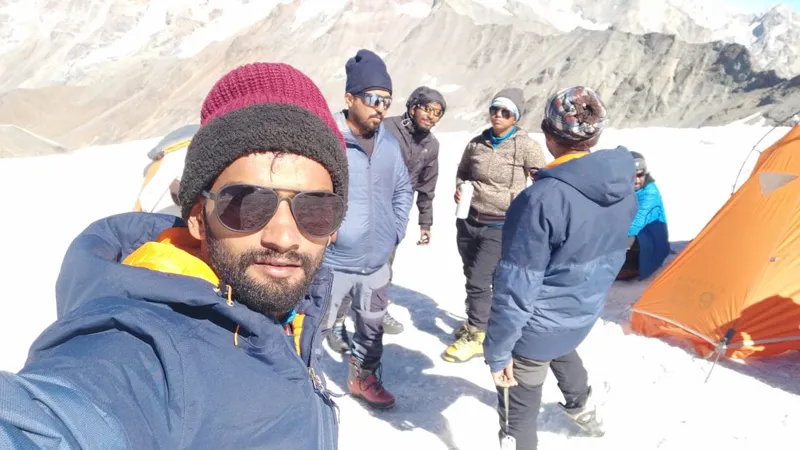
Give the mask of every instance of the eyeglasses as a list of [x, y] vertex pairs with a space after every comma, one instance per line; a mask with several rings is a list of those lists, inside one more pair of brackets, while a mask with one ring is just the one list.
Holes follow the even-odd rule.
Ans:
[[300, 191], [284, 189], [278, 191], [291, 193], [288, 195], [281, 195], [274, 189], [269, 187], [245, 184], [233, 184], [224, 187], [215, 193], [203, 191], [202, 195], [215, 202], [213, 212], [222, 225], [234, 232], [251, 232], [264, 227], [274, 216], [281, 201], [289, 200], [292, 214], [299, 229], [313, 237], [327, 237], [334, 233], [342, 223], [344, 217], [345, 203], [342, 197], [335, 193], [324, 191]]
[[383, 110], [388, 110], [392, 103], [392, 97], [388, 96], [383, 96], [373, 93], [362, 93], [354, 95], [363, 101], [365, 105], [376, 108], [382, 104]]
[[513, 117], [514, 117], [514, 113], [511, 111], [501, 107], [496, 106], [492, 106], [489, 110], [491, 116], [495, 116], [499, 113], [501, 114], [504, 119], [509, 119]]
[[637, 171], [635, 175], [636, 175], [637, 178], [645, 177], [646, 173], [643, 171]]
[[432, 116], [433, 117], [438, 118], [442, 116], [443, 112], [443, 110], [436, 108], [434, 108], [428, 105], [417, 105], [417, 108]]

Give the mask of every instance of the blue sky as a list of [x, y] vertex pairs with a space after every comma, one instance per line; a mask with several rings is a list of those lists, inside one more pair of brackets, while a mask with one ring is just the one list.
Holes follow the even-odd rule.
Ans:
[[766, 0], [724, 0], [724, 3], [752, 11], [757, 12], [763, 11], [776, 4], [781, 3], [786, 4], [792, 7], [796, 10], [800, 11], [800, 0], [786, 0], [782, 1]]

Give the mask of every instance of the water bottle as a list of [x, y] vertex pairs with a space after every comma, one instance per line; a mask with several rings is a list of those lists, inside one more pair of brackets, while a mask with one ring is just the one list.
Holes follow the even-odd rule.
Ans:
[[458, 188], [460, 192], [460, 200], [457, 206], [456, 213], [456, 217], [460, 219], [466, 219], [468, 216], [471, 204], [474, 189], [473, 185], [469, 182], [463, 182]]

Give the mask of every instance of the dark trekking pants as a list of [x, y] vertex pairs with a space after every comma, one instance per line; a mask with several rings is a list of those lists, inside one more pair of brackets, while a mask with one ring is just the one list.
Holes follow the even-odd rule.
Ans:
[[367, 275], [333, 270], [333, 283], [331, 289], [331, 301], [326, 323], [323, 329], [326, 333], [330, 331], [337, 318], [338, 312], [346, 295], [357, 300], [352, 305], [355, 314], [355, 332], [352, 337], [352, 354], [361, 367], [369, 366], [380, 361], [383, 350], [383, 317], [388, 307], [388, 291], [389, 267], [388, 263], [376, 272]]
[[629, 237], [628, 249], [626, 253], [626, 258], [616, 278], [618, 280], [631, 280], [639, 276], [639, 267], [640, 247], [638, 238], [634, 237]]
[[[537, 421], [542, 398], [542, 389], [549, 367], [553, 372], [558, 382], [558, 386], [565, 398], [565, 404], [572, 406], [576, 405], [583, 406], [588, 400], [589, 390], [587, 373], [579, 356], [575, 350], [561, 357], [550, 361], [535, 361], [514, 356], [514, 376], [519, 385], [509, 388], [509, 434], [515, 438], [518, 450], [536, 450], [538, 444], [537, 431]], [[498, 388], [498, 410], [500, 422], [500, 440], [504, 436], [505, 418], [504, 388]]]
[[[343, 300], [337, 314], [337, 320], [342, 321], [345, 317], [347, 315], [347, 311], [351, 308], [352, 298], [349, 293], [348, 293]], [[389, 257], [388, 263], [389, 267], [389, 283], [390, 285], [393, 277], [393, 273], [392, 266], [394, 261], [398, 246], [395, 246], [392, 252]], [[388, 284], [387, 289], [388, 291]]]
[[457, 245], [462, 261], [464, 274], [466, 278], [466, 311], [468, 318], [468, 324], [485, 331], [489, 320], [492, 301], [492, 283], [495, 269], [501, 257], [502, 226], [481, 224], [468, 218], [463, 220], [457, 220]]

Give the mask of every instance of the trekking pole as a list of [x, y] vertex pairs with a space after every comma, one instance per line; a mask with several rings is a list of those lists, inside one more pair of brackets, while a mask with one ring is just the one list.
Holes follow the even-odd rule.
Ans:
[[514, 437], [509, 435], [509, 388], [505, 386], [504, 391], [505, 420], [504, 438], [501, 441], [501, 450], [516, 450], [516, 441]]

